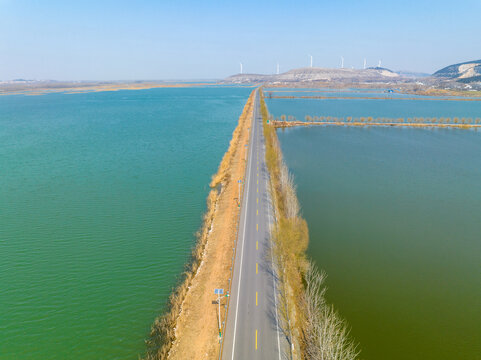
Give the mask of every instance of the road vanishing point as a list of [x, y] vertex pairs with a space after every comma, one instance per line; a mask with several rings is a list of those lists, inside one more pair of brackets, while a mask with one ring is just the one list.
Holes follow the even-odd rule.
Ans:
[[256, 90], [254, 105], [253, 118], [250, 136], [245, 178], [244, 195], [242, 201], [235, 261], [227, 318], [221, 356], [223, 360], [245, 359], [282, 360], [291, 358], [287, 338], [280, 327], [278, 291], [279, 287], [271, 250], [270, 225], [273, 221], [271, 204], [268, 189], [269, 178], [265, 160], [265, 141], [262, 128], [262, 117], [260, 109], [259, 92]]

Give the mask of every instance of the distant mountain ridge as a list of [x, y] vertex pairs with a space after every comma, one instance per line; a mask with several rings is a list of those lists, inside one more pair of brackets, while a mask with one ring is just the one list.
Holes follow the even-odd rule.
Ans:
[[437, 71], [433, 75], [433, 77], [439, 78], [456, 80], [462, 82], [466, 83], [470, 82], [481, 81], [481, 60], [476, 60], [450, 65]]
[[224, 82], [229, 83], [252, 83], [267, 82], [271, 83], [310, 82], [316, 81], [327, 82], [333, 81], [370, 82], [388, 82], [398, 80], [402, 78], [399, 74], [388, 69], [384, 68], [351, 69], [345, 68], [332, 69], [328, 68], [307, 67], [303, 68], [293, 69], [283, 73], [270, 75], [256, 74], [236, 74], [225, 79]]

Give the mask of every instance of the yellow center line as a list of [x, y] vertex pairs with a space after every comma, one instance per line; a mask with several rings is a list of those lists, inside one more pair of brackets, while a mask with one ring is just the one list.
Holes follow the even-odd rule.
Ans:
[[256, 250], [258, 250], [258, 241], [256, 241]]
[[256, 328], [255, 341], [255, 348], [257, 351], [258, 346], [257, 342], [258, 332]]
[[257, 180], [257, 185], [259, 182], [259, 180]]
[[256, 231], [258, 231], [258, 224], [256, 224]]
[[256, 274], [258, 274], [258, 263], [256, 263]]
[[258, 306], [258, 292], [256, 292], [256, 306]]
[[259, 200], [260, 199], [256, 198], [257, 203], [258, 205]]
[[257, 192], [258, 194], [259, 190], [257, 187]]
[[256, 215], [258, 215], [258, 208], [256, 211]]

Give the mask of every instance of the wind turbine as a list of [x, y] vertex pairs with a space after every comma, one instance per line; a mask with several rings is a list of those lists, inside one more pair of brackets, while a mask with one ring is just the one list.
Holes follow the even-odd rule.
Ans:
[[364, 58], [364, 67], [362, 68], [366, 69], [366, 58]]
[[345, 57], [341, 56], [341, 68], [344, 68], [344, 58]]
[[279, 64], [277, 61], [277, 66], [276, 73], [279, 74]]
[[381, 67], [381, 60], [379, 60], [378, 65], [378, 67]]
[[240, 64], [240, 74], [243, 74], [243, 65], [241, 61]]
[[308, 55], [310, 56], [310, 66], [312, 69], [313, 65], [313, 56], [312, 55]]

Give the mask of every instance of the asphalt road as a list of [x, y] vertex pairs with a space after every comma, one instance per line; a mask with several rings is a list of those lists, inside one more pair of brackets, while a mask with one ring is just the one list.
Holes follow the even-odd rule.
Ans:
[[277, 290], [278, 286], [272, 264], [272, 255], [270, 250], [269, 225], [272, 220], [271, 204], [267, 188], [268, 175], [265, 160], [265, 147], [260, 109], [259, 96], [257, 91], [255, 103], [254, 119], [251, 131], [243, 201], [241, 207], [241, 212], [235, 262], [222, 354], [222, 360], [245, 359], [251, 360], [260, 359], [289, 359], [288, 346], [286, 339], [279, 327]]

